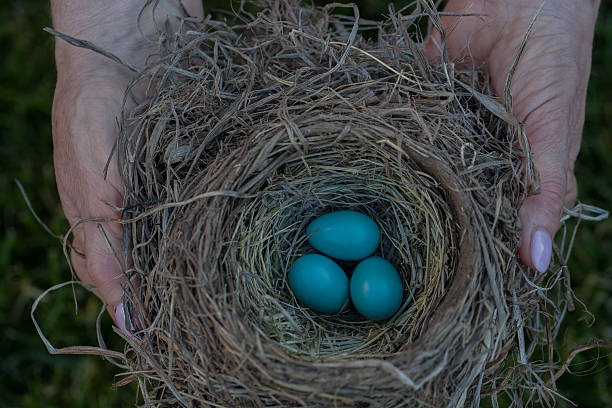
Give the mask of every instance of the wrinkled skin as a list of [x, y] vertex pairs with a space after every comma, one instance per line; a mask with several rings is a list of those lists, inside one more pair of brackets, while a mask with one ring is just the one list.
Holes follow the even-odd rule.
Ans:
[[[571, 208], [576, 199], [577, 189], [574, 166], [580, 147], [585, 111], [586, 90], [591, 67], [592, 42], [599, 1], [548, 0], [537, 20], [532, 33], [513, 77], [511, 90], [514, 113], [523, 125], [532, 149], [534, 163], [540, 175], [541, 193], [527, 198], [519, 213], [523, 227], [519, 253], [522, 260], [529, 266], [542, 272], [547, 269], [550, 259], [550, 244], [532, 240], [537, 229], [553, 237], [559, 227], [563, 207]], [[442, 18], [446, 30], [449, 58], [461, 64], [484, 65], [489, 70], [496, 95], [503, 96], [507, 75], [530, 23], [542, 2], [531, 0], [450, 0], [444, 11], [464, 14], [475, 13], [483, 16], [463, 17], [446, 16]], [[440, 38], [438, 33], [433, 33], [427, 47], [427, 56], [433, 60], [441, 54], [435, 44]]]
[[[586, 87], [590, 70], [592, 40], [598, 2], [591, 0], [549, 0], [538, 21], [513, 79], [514, 112], [524, 125], [532, 147], [534, 161], [540, 173], [542, 193], [527, 199], [520, 213], [524, 228], [519, 254], [525, 263], [535, 268], [532, 239], [536, 230], [544, 231], [552, 237], [557, 231], [562, 208], [571, 206], [576, 197], [576, 181], [573, 173], [574, 163], [579, 150], [584, 114]], [[111, 162], [105, 181], [103, 170], [118, 133], [117, 119], [120, 113], [125, 87], [133, 77], [134, 73], [91, 51], [76, 48], [58, 39], [56, 45], [57, 83], [53, 105], [53, 127], [54, 157], [58, 189], [65, 214], [71, 224], [90, 218], [116, 218], [120, 215], [102, 200], [121, 208], [123, 189], [115, 161]], [[483, 17], [464, 17], [457, 23], [456, 17], [444, 17], [450, 57], [460, 63], [479, 65], [485, 63], [491, 74], [495, 91], [502, 96], [506, 77], [520, 43], [539, 2], [531, 0], [450, 0], [445, 12], [484, 13]], [[71, 36], [91, 41], [136, 66], [142, 66], [149, 55], [154, 54], [155, 46], [143, 41], [134, 23], [140, 10], [141, 2], [114, 0], [108, 2], [56, 0], [51, 2], [54, 29]], [[71, 258], [78, 278], [95, 288], [94, 293], [109, 305], [107, 310], [125, 332], [123, 308], [120, 302], [125, 281], [95, 223], [86, 223], [74, 229], [74, 245], [84, 256], [73, 253]], [[119, 224], [105, 223], [104, 227], [113, 248], [121, 248], [121, 228]], [[167, 14], [179, 15], [176, 0], [162, 0], [156, 12], [158, 22]], [[203, 16], [202, 5], [196, 0], [182, 1], [190, 15]], [[427, 56], [433, 60], [439, 55], [435, 40], [440, 37], [434, 31], [427, 45]], [[143, 15], [141, 27], [145, 33], [155, 33], [150, 12]], [[546, 261], [546, 247], [536, 250], [540, 269]]]
[[[134, 77], [133, 72], [94, 52], [74, 47], [61, 40], [57, 40], [55, 53], [57, 69], [57, 81], [53, 104], [52, 121], [56, 180], [64, 212], [71, 225], [82, 219], [97, 218], [118, 218], [119, 214], [102, 201], [106, 201], [117, 207], [123, 206], [123, 189], [115, 159], [111, 161], [106, 180], [103, 171], [116, 139], [120, 114], [126, 87]], [[135, 23], [143, 2], [116, 0], [101, 2], [92, 0], [70, 1], [51, 1], [54, 29], [73, 37], [90, 41], [135, 66], [143, 66], [148, 57], [156, 52], [156, 46], [143, 40]], [[122, 286], [125, 281], [117, 264], [95, 222], [87, 222], [75, 228], [73, 245], [84, 257], [73, 251], [71, 258], [76, 274], [85, 283], [95, 288], [94, 293], [107, 304], [112, 317], [123, 293]], [[112, 246], [118, 251], [122, 248], [121, 225], [114, 223], [102, 223]], [[162, 0], [156, 11], [156, 19], [161, 22], [166, 15], [181, 15], [177, 1]], [[202, 3], [194, 0], [182, 1], [190, 15], [203, 17]], [[150, 10], [141, 19], [141, 29], [153, 38], [155, 31]], [[124, 329], [123, 319], [116, 319], [119, 326]], [[143, 96], [136, 92], [136, 98]]]

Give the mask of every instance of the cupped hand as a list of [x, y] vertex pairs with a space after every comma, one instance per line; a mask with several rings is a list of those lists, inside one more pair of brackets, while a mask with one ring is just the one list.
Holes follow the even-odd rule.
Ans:
[[[541, 193], [526, 198], [519, 213], [523, 226], [519, 255], [528, 266], [541, 272], [548, 270], [552, 252], [552, 238], [559, 228], [563, 207], [570, 208], [576, 199], [577, 189], [573, 166], [579, 151], [584, 120], [586, 90], [590, 71], [593, 35], [599, 2], [595, 0], [548, 0], [539, 15], [512, 79], [513, 112], [523, 125], [531, 146], [532, 158], [540, 177]], [[450, 0], [444, 11], [449, 13], [474, 14], [479, 16], [443, 16], [449, 58], [460, 64], [485, 65], [491, 75], [493, 87], [498, 96], [503, 96], [506, 79], [532, 19], [542, 2], [530, 0]], [[427, 55], [431, 60], [439, 57], [440, 34], [434, 31], [427, 42]]]
[[[116, 161], [111, 159], [105, 179], [104, 169], [117, 138], [118, 128], [126, 88], [135, 75], [132, 71], [90, 50], [77, 48], [58, 38], [55, 51], [57, 70], [57, 81], [53, 104], [52, 121], [56, 181], [64, 212], [71, 225], [86, 219], [117, 219], [121, 216], [112, 206], [119, 208], [123, 205], [123, 188]], [[112, 53], [133, 66], [140, 67], [156, 52], [155, 43], [144, 39], [138, 28], [137, 21], [143, 2], [115, 0], [104, 2], [88, 1], [56, 1], [51, 3], [54, 27], [57, 31], [72, 37], [89, 41]], [[86, 222], [75, 227], [71, 260], [74, 270], [83, 283], [90, 285], [97, 296], [108, 305], [108, 311], [120, 328], [126, 333], [124, 309], [121, 300], [125, 278], [122, 274], [123, 265], [118, 264], [98, 226], [102, 226], [110, 244], [118, 254], [122, 254], [122, 233], [120, 224], [111, 222]], [[178, 0], [162, 0], [155, 10], [155, 20], [163, 22], [167, 15], [182, 16]], [[145, 33], [156, 39], [156, 30], [151, 11], [142, 14], [140, 28]], [[182, 0], [183, 5], [192, 16], [203, 16], [202, 2]], [[135, 98], [144, 96], [136, 93]]]

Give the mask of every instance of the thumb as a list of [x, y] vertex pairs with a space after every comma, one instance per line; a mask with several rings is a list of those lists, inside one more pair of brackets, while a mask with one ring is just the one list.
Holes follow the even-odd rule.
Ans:
[[519, 212], [519, 216], [523, 226], [519, 252], [521, 259], [530, 267], [540, 272], [545, 272], [549, 267], [552, 255], [552, 239], [560, 225], [560, 220], [564, 206], [570, 206], [575, 198], [575, 192], [568, 192], [568, 150], [565, 141], [568, 137], [544, 137], [540, 132], [529, 137], [532, 143], [533, 161], [541, 179], [540, 193], [527, 197]]
[[121, 265], [122, 231], [120, 225], [112, 222], [101, 224], [94, 222], [86, 222], [84, 226], [85, 250], [86, 258], [85, 258], [87, 273], [94, 287], [94, 293], [103, 301], [108, 304], [107, 310], [117, 326], [126, 334], [130, 336], [130, 331], [126, 329], [126, 319], [124, 307], [121, 301], [127, 280], [122, 271], [124, 265]]
[[455, 0], [448, 2], [443, 11], [448, 14], [440, 16], [440, 29], [444, 31], [444, 43], [443, 45], [441, 32], [434, 25], [424, 41], [425, 49], [425, 55], [429, 61], [436, 61], [440, 59], [442, 54], [442, 48], [446, 48], [449, 60], [460, 65], [472, 64], [479, 65], [488, 58], [491, 48], [497, 41], [501, 33], [500, 27], [502, 23], [499, 16], [489, 14], [491, 10], [484, 0]]

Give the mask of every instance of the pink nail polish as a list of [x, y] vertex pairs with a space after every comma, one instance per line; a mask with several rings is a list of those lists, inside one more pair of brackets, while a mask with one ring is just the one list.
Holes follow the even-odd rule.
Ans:
[[549, 233], [545, 230], [541, 229], [537, 229], [533, 234], [531, 242], [531, 257], [534, 265], [537, 270], [542, 273], [546, 271], [550, 264], [552, 252], [552, 239]]
[[127, 329], [125, 323], [125, 312], [123, 303], [119, 303], [116, 307], [115, 314], [115, 320], [119, 328], [127, 335], [131, 337], [132, 337], [132, 335]]

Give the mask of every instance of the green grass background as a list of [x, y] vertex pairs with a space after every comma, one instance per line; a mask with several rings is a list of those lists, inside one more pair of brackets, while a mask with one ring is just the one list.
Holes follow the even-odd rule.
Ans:
[[[37, 335], [29, 316], [32, 301], [46, 288], [71, 278], [58, 242], [45, 233], [27, 210], [13, 180], [17, 178], [22, 182], [41, 217], [59, 234], [68, 228], [62, 214], [54, 179], [50, 117], [55, 75], [53, 59], [53, 41], [41, 28], [50, 25], [48, 3], [40, 0], [4, 1], [0, 5], [0, 198], [0, 407], [117, 407], [134, 405], [135, 389], [133, 385], [116, 389], [111, 386], [118, 371], [100, 358], [87, 356], [50, 356]], [[579, 184], [579, 198], [585, 202], [606, 208], [612, 208], [612, 63], [612, 4], [604, 0], [596, 30], [593, 67], [588, 93], [587, 115], [582, 150], [575, 169]], [[584, 223], [579, 232], [570, 264], [576, 294], [595, 317], [594, 321], [581, 309], [569, 314], [559, 340], [563, 355], [574, 345], [600, 338], [612, 339], [612, 220], [599, 223]], [[52, 295], [41, 306], [39, 316], [47, 335], [56, 346], [96, 344], [94, 321], [100, 305], [95, 297], [77, 289], [79, 311], [76, 316], [71, 289], [67, 288]], [[571, 368], [573, 374], [564, 376], [559, 383], [561, 393], [583, 407], [612, 407], [612, 358], [609, 350], [594, 350], [577, 358]], [[385, 1], [371, 0], [361, 2], [363, 14], [370, 18], [379, 18], [385, 11]], [[111, 347], [121, 349], [122, 341], [111, 331], [110, 318], [104, 320], [104, 331]], [[227, 2], [218, 1], [205, 4], [218, 6]]]

